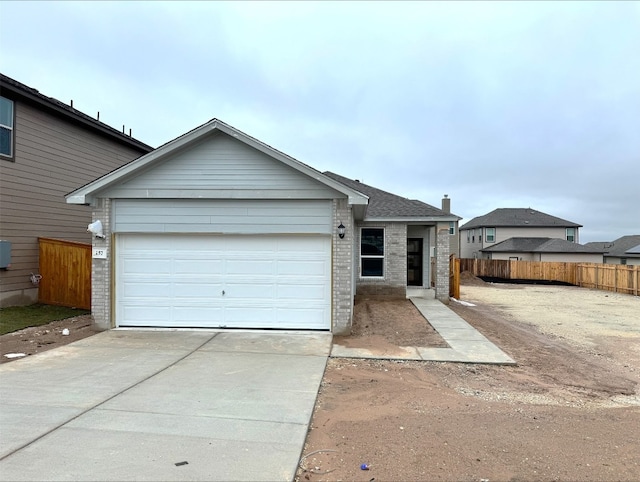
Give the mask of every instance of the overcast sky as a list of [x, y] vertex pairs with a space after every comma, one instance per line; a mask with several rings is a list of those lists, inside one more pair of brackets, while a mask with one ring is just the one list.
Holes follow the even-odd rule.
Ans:
[[282, 2], [194, 2], [0, 2], [0, 71], [11, 77], [75, 107], [115, 127], [132, 129], [135, 138], [156, 147], [215, 117], [320, 170], [328, 170], [407, 197], [440, 207], [443, 193], [452, 197], [452, 211], [467, 220], [501, 207], [530, 207], [583, 225], [580, 242], [609, 241], [627, 234], [640, 234], [640, 2], [545, 2]]

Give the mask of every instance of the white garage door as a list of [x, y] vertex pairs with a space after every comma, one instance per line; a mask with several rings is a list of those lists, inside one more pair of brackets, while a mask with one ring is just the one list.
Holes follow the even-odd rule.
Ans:
[[330, 329], [331, 312], [330, 277], [330, 236], [294, 236], [168, 235], [122, 234], [117, 236], [116, 255], [116, 326], [159, 327], [208, 327], [302, 329]]

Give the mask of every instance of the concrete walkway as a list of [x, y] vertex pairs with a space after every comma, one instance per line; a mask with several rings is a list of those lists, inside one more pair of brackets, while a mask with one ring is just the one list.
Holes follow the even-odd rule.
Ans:
[[78, 480], [123, 481], [127, 480], [272, 481], [290, 481], [294, 479], [331, 345], [331, 334], [188, 331], [111, 330], [41, 354], [0, 365], [0, 480]]
[[386, 359], [429, 361], [515, 365], [516, 362], [473, 327], [445, 305], [434, 298], [432, 290], [417, 290], [412, 293], [408, 292], [408, 296], [416, 307], [451, 348], [409, 347], [402, 347], [395, 353], [388, 353], [380, 354], [364, 348], [349, 348], [334, 343], [331, 353], [331, 357]]

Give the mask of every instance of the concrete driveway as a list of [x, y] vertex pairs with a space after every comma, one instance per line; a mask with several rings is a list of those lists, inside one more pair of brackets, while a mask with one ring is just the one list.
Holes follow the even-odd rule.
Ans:
[[331, 334], [303, 334], [191, 331], [155, 331], [111, 330], [69, 345], [0, 366], [0, 480], [293, 480], [331, 345]]

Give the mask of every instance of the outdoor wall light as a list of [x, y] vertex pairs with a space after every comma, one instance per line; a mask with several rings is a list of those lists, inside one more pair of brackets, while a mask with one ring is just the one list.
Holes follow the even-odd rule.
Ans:
[[341, 222], [337, 229], [338, 229], [338, 234], [341, 239], [343, 239], [345, 235], [345, 227]]

